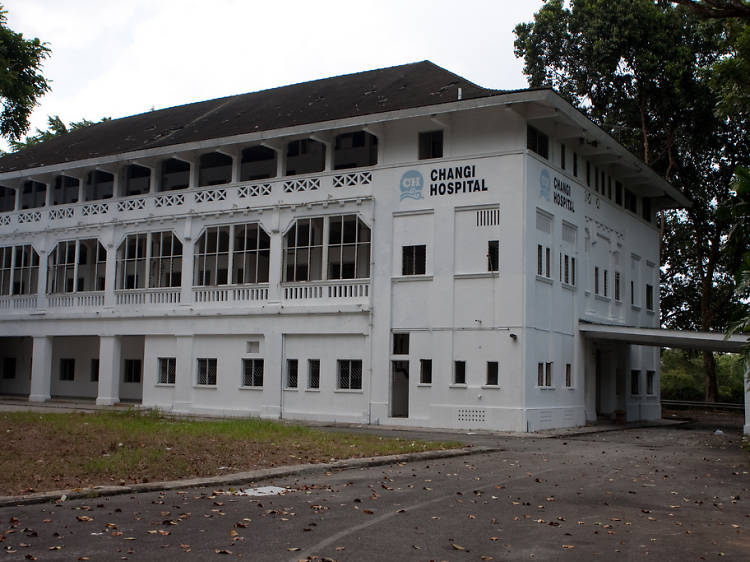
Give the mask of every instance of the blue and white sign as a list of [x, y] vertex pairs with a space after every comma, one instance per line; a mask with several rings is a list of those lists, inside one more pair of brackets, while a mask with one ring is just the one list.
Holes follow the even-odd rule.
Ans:
[[411, 199], [420, 200], [424, 198], [422, 192], [424, 185], [424, 180], [422, 175], [419, 171], [411, 170], [404, 173], [402, 176], [400, 184], [400, 200]]

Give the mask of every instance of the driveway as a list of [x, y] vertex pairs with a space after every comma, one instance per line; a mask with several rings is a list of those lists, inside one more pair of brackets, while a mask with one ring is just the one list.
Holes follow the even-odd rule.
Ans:
[[[284, 495], [257, 497], [237, 495], [228, 490], [194, 489], [0, 508], [1, 560], [146, 560], [191, 559], [308, 560], [524, 560], [655, 559], [659, 561], [713, 559], [748, 560], [750, 550], [750, 477], [747, 451], [741, 448], [740, 428], [724, 424], [723, 434], [715, 434], [711, 423], [540, 438], [484, 435], [463, 436], [472, 442], [499, 447], [501, 451], [462, 457], [305, 475], [256, 484], [286, 488]], [[461, 439], [463, 434], [428, 432], [432, 438]]]

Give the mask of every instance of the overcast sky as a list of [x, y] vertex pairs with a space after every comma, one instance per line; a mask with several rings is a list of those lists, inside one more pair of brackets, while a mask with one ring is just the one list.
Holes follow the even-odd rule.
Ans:
[[31, 131], [46, 127], [47, 115], [59, 115], [66, 123], [84, 118], [96, 121], [105, 116], [116, 118], [161, 108], [316, 79], [428, 59], [480, 85], [493, 88], [510, 89], [527, 87], [520, 61], [513, 56], [513, 29], [519, 22], [531, 21], [543, 0], [379, 0], [375, 1], [195, 0], [0, 0], [7, 12], [8, 26], [28, 38], [37, 37], [50, 46], [51, 54], [44, 64], [43, 74], [51, 83], [52, 91], [43, 97], [33, 115]]

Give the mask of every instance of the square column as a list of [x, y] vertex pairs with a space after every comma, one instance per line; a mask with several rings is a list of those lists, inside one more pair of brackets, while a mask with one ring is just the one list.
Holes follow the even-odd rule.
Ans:
[[112, 405], [119, 402], [120, 365], [121, 361], [121, 338], [117, 336], [100, 336], [99, 341], [100, 348], [99, 355], [99, 372], [98, 393], [96, 401], [96, 405]]
[[48, 336], [43, 336], [39, 337], [33, 337], [32, 363], [29, 401], [34, 402], [43, 402], [49, 400], [51, 396], [52, 351], [53, 343], [53, 338]]
[[189, 412], [193, 405], [193, 386], [194, 382], [193, 373], [193, 335], [177, 335], [176, 340], [175, 383], [173, 403], [173, 411], [180, 412]]

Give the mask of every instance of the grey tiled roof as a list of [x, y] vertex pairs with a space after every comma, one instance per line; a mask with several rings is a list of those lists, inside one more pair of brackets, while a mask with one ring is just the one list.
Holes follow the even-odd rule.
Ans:
[[428, 61], [323, 79], [168, 108], [96, 124], [52, 139], [46, 142], [0, 158], [0, 173], [40, 167], [141, 150], [271, 130], [287, 127], [431, 105], [457, 100], [457, 88], [462, 88], [462, 100], [490, 96], [501, 92], [478, 86]]

